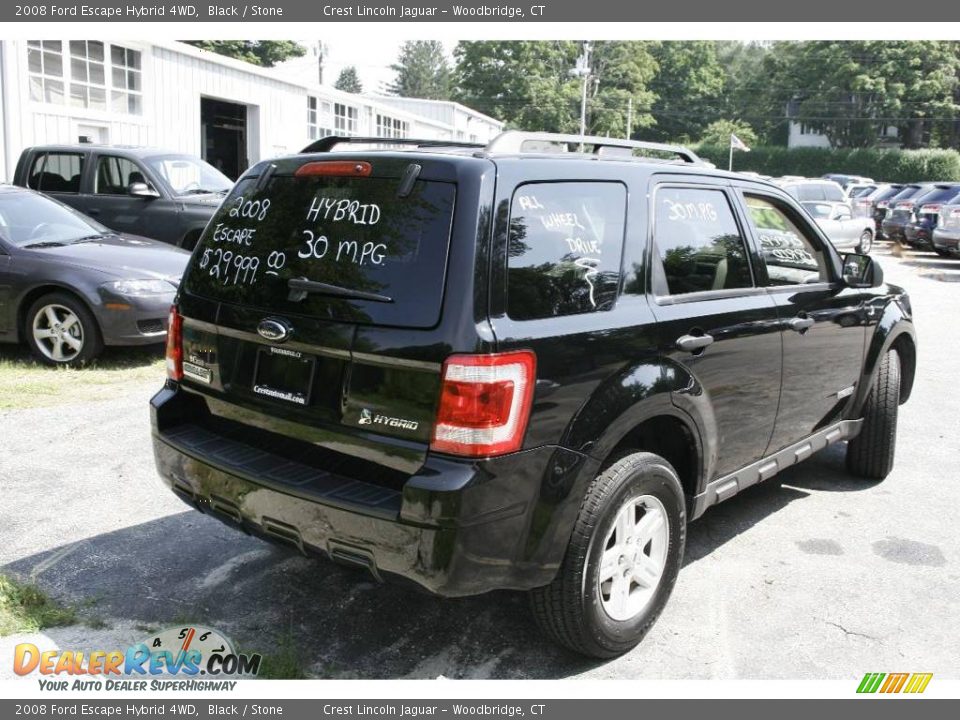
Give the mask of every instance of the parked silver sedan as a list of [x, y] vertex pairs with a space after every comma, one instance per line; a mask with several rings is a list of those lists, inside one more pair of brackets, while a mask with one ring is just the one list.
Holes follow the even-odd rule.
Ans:
[[844, 202], [806, 202], [802, 204], [838, 251], [853, 251], [867, 255], [872, 247], [874, 236], [874, 223], [871, 217], [854, 217], [850, 207]]

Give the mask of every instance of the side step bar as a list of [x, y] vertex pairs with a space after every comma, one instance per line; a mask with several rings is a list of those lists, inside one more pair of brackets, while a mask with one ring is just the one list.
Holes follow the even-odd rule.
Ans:
[[814, 453], [836, 442], [852, 438], [859, 434], [863, 421], [858, 419], [841, 421], [824, 428], [803, 440], [755, 462], [735, 472], [710, 482], [704, 492], [694, 497], [690, 520], [698, 518], [710, 507], [726, 500], [748, 487], [772, 477], [784, 469], [804, 460]]

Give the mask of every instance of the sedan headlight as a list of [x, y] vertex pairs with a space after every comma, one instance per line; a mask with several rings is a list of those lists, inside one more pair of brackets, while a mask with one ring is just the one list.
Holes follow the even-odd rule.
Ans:
[[111, 282], [104, 285], [105, 288], [116, 294], [126, 296], [140, 296], [169, 294], [174, 293], [177, 289], [176, 285], [166, 280], [154, 279], [146, 279], [142, 280], [124, 280]]

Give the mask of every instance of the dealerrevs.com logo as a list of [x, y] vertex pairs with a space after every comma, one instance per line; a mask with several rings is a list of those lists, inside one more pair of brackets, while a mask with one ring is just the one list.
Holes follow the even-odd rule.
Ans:
[[19, 643], [14, 650], [14, 672], [21, 676], [37, 675], [41, 690], [143, 691], [148, 690], [233, 690], [237, 679], [255, 677], [259, 672], [262, 658], [260, 654], [237, 653], [231, 641], [218, 631], [200, 626], [168, 628], [123, 650], [78, 650], [42, 649], [31, 643]]
[[918, 694], [923, 693], [933, 676], [933, 673], [866, 673], [855, 692], [863, 694], [879, 693], [884, 694]]

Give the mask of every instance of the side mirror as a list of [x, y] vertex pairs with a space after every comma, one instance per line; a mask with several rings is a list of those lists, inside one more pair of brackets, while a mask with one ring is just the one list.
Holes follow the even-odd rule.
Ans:
[[849, 287], [862, 288], [878, 287], [883, 284], [883, 272], [881, 266], [869, 255], [851, 254], [842, 255], [843, 280]]
[[128, 195], [145, 199], [156, 199], [160, 197], [159, 193], [147, 184], [142, 182], [133, 182], [128, 188]]

